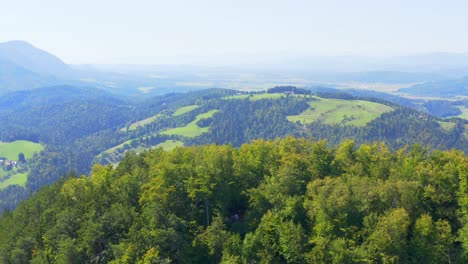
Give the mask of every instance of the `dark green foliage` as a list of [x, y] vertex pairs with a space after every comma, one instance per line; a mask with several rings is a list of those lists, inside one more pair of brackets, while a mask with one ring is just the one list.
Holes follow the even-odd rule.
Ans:
[[[53, 183], [63, 175], [73, 170], [80, 174], [88, 174], [94, 163], [118, 163], [128, 150], [151, 148], [169, 139], [181, 141], [186, 145], [219, 144], [230, 144], [235, 147], [256, 139], [268, 139], [283, 138], [288, 135], [300, 137], [312, 137], [319, 140], [326, 139], [332, 145], [340, 144], [345, 138], [353, 138], [357, 144], [384, 141], [391, 150], [415, 143], [440, 149], [456, 148], [468, 152], [468, 142], [464, 135], [465, 125], [462, 120], [452, 120], [456, 125], [449, 131], [444, 130], [438, 123], [439, 119], [407, 108], [389, 104], [395, 111], [385, 114], [363, 127], [336, 125], [331, 126], [315, 122], [310, 125], [304, 125], [288, 121], [286, 116], [299, 114], [310, 106], [306, 103], [315, 99], [308, 95], [288, 95], [283, 98], [258, 100], [240, 99], [225, 100], [223, 97], [236, 94], [234, 90], [213, 89], [183, 94], [169, 94], [142, 101], [119, 98], [97, 89], [62, 86], [8, 94], [0, 98], [0, 141], [9, 141], [17, 139], [27, 139], [44, 144], [46, 148], [39, 155], [26, 161], [30, 170], [26, 189], [10, 187], [0, 191], [0, 212], [4, 209], [14, 209], [18, 202], [45, 185]], [[194, 138], [188, 138], [181, 136], [159, 134], [171, 128], [182, 127], [195, 120], [196, 116], [214, 109], [218, 110], [211, 118], [199, 120], [198, 126], [209, 128], [208, 132]], [[158, 115], [157, 121], [132, 130], [126, 129], [131, 123]], [[333, 98], [352, 99], [358, 98], [345, 93], [330, 90], [326, 95]], [[196, 109], [178, 116], [171, 116], [178, 108], [188, 105], [198, 105]], [[132, 142], [114, 154], [102, 152], [128, 141]], [[277, 87], [272, 89], [302, 91], [289, 87]]]
[[294, 86], [276, 86], [267, 90], [267, 93], [285, 93], [302, 94], [311, 94], [311, 91], [306, 89], [300, 88], [298, 88]]
[[80, 173], [89, 173], [95, 157], [103, 151], [131, 139], [144, 136], [144, 140], [139, 140], [135, 143], [155, 146], [168, 138], [156, 134], [167, 127], [175, 127], [190, 122], [193, 117], [189, 115], [184, 115], [173, 120], [168, 118], [157, 123], [135, 132], [123, 133], [120, 129], [135, 121], [144, 119], [157, 113], [170, 112], [184, 105], [188, 105], [201, 98], [221, 97], [232, 94], [234, 91], [217, 89], [185, 94], [170, 94], [143, 101], [133, 101], [117, 97], [98, 89], [67, 86], [57, 86], [38, 89], [33, 91], [23, 91], [3, 95], [0, 99], [0, 141], [11, 141], [19, 139], [31, 140], [46, 145], [45, 149], [40, 154], [27, 162], [30, 171], [26, 188], [9, 187], [0, 191], [0, 213], [5, 209], [12, 209], [32, 192], [37, 191], [40, 187], [53, 183], [72, 169]]
[[301, 98], [289, 97], [280, 100], [276, 99], [252, 101], [248, 99], [238, 100], [223, 100], [217, 107], [219, 110], [212, 118], [210, 133], [203, 134], [197, 138], [186, 141], [190, 144], [205, 144], [209, 143], [230, 144], [237, 146], [255, 139], [272, 139], [289, 135], [307, 135], [304, 132], [299, 130], [297, 125], [286, 120], [287, 115], [296, 115], [308, 108], [307, 99]]
[[138, 155], [128, 154], [117, 168], [99, 165], [94, 167], [89, 177], [77, 177], [72, 173], [62, 180], [40, 190], [12, 212], [5, 212], [0, 220], [0, 262], [5, 263], [315, 263], [466, 263], [468, 259], [467, 247], [468, 169], [467, 159], [461, 151], [429, 151], [418, 146], [391, 152], [384, 143], [358, 146], [349, 139], [336, 148], [329, 148], [326, 142], [287, 137], [281, 140], [269, 141], [258, 140], [237, 148], [218, 145], [178, 148], [168, 153], [158, 149]]
[[424, 106], [428, 112], [435, 116], [439, 117], [443, 117], [458, 116], [456, 115], [462, 114], [462, 112], [459, 108], [455, 107], [453, 102], [448, 101], [436, 100], [432, 100], [434, 101], [429, 101], [425, 103], [424, 102]]

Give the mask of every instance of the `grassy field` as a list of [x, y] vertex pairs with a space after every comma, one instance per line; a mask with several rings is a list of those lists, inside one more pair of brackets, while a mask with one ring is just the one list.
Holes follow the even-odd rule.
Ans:
[[173, 116], [178, 116], [189, 112], [199, 107], [199, 105], [188, 105], [190, 106], [185, 106], [178, 109], [174, 112]]
[[104, 151], [103, 153], [106, 153], [110, 154], [115, 152], [119, 150], [120, 149], [125, 147], [125, 145], [131, 145], [131, 142], [135, 139], [131, 139], [131, 140], [126, 141], [118, 145]]
[[10, 177], [4, 181], [0, 181], [0, 190], [5, 188], [11, 185], [16, 185], [25, 186], [25, 185], [27, 181], [28, 173], [17, 173], [15, 174], [14, 174]]
[[171, 150], [177, 147], [181, 147], [184, 146], [184, 143], [180, 141], [174, 140], [167, 140], [157, 145], [156, 148], [162, 147], [165, 150]]
[[2, 169], [0, 169], [0, 182], [2, 178], [7, 175], [7, 171], [6, 171]]
[[[265, 99], [277, 99], [286, 98], [287, 96], [286, 94], [282, 93], [260, 93], [258, 94], [244, 94], [229, 96], [223, 98], [223, 99], [228, 100], [241, 99], [245, 99], [249, 98], [250, 101], [255, 101]], [[294, 94], [289, 96], [299, 97], [303, 97], [306, 95], [298, 94]]]
[[444, 130], [449, 131], [453, 129], [454, 128], [456, 124], [452, 122], [446, 122], [440, 121], [438, 122]]
[[245, 99], [249, 98], [250, 101], [255, 101], [265, 99], [276, 99], [285, 98], [286, 96], [285, 94], [281, 93], [262, 93], [258, 94], [244, 94], [229, 96], [222, 98], [227, 100], [240, 99]]
[[44, 147], [37, 143], [34, 143], [29, 141], [21, 140], [16, 140], [18, 141], [10, 142], [11, 143], [0, 142], [0, 157], [5, 157], [9, 160], [18, 160], [18, 156], [19, 152], [24, 154], [26, 159], [28, 159], [32, 157], [34, 153], [38, 152], [44, 149]]
[[149, 124], [154, 122], [159, 118], [162, 116], [160, 114], [156, 114], [158, 115], [155, 115], [146, 119], [138, 121], [133, 123], [128, 128], [122, 128], [121, 131], [130, 131], [135, 130], [140, 127], [143, 127]]
[[202, 119], [209, 118], [219, 110], [211, 110], [211, 111], [198, 115], [195, 120], [183, 127], [179, 127], [171, 129], [168, 130], [161, 133], [161, 134], [170, 135], [178, 135], [188, 137], [195, 137], [200, 135], [203, 133], [208, 132], [209, 127], [204, 127], [202, 128], [197, 125], [197, 122]]
[[145, 147], [140, 145], [136, 147], [132, 147], [130, 146], [132, 139], [121, 144], [107, 150], [98, 155], [96, 158], [101, 159], [104, 154], [110, 155], [112, 157], [106, 158], [106, 161], [114, 167], [118, 165], [120, 161], [126, 154], [126, 152], [130, 151], [134, 152], [138, 154], [148, 150], [157, 148], [161, 147], [165, 150], [171, 150], [177, 147], [183, 146], [184, 144], [183, 142], [175, 140], [167, 140], [155, 146], [149, 147]]
[[[164, 116], [163, 114], [157, 114], [153, 116], [146, 119], [135, 122], [131, 124], [128, 128], [126, 127], [121, 129], [121, 131], [125, 132], [126, 131], [131, 131], [135, 130], [140, 127], [143, 127], [156, 121], [160, 118]], [[191, 111], [199, 107], [198, 105], [190, 105], [188, 106], [182, 107], [178, 109], [174, 112], [173, 116], [178, 116]]]
[[464, 106], [460, 106], [458, 107], [462, 112], [463, 113], [457, 116], [457, 117], [468, 120], [468, 108], [462, 107]]
[[316, 121], [320, 121], [325, 124], [337, 124], [359, 126], [364, 126], [371, 121], [377, 118], [382, 114], [388, 112], [393, 111], [393, 108], [382, 104], [367, 101], [355, 100], [345, 100], [333, 99], [317, 98], [318, 100], [309, 102], [310, 108], [298, 115], [292, 116], [288, 116], [288, 120], [292, 122], [296, 122], [298, 121], [304, 124], [309, 124]]
[[[39, 144], [28, 141], [22, 140], [18, 140], [10, 143], [0, 142], [0, 156], [8, 159], [17, 161], [19, 153], [23, 153], [26, 159], [32, 158], [33, 154], [42, 150], [44, 147]], [[0, 178], [3, 178], [0, 181], [0, 189], [3, 189], [11, 185], [16, 185], [25, 186], [26, 182], [27, 182], [28, 172], [24, 173], [17, 173], [15, 168], [11, 171], [4, 171], [2, 167], [0, 170]], [[10, 174], [10, 176], [7, 175]]]
[[252, 95], [248, 94], [241, 94], [239, 95], [235, 95], [223, 97], [222, 99], [229, 100], [241, 99], [245, 99], [250, 98], [248, 97]]

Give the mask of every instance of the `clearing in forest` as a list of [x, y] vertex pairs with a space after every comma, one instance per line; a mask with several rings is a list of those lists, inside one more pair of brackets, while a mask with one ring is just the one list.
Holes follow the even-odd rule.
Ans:
[[315, 100], [307, 103], [311, 106], [299, 115], [289, 116], [287, 117], [290, 122], [299, 122], [303, 124], [309, 124], [318, 121], [324, 124], [334, 125], [338, 124], [343, 125], [364, 126], [384, 113], [395, 110], [391, 107], [383, 104], [368, 101], [358, 100], [347, 100], [322, 98], [314, 97], [319, 100]]
[[187, 105], [189, 106], [185, 106], [177, 109], [173, 114], [173, 116], [178, 116], [189, 112], [199, 107], [199, 105]]
[[18, 159], [18, 155], [19, 153], [23, 153], [26, 159], [33, 158], [31, 157], [35, 154], [33, 153], [39, 152], [44, 149], [44, 147], [38, 143], [30, 142], [32, 141], [20, 140], [16, 140], [18, 141], [10, 142], [0, 142], [0, 157], [3, 157], [9, 159], [7, 160], [12, 160], [16, 161]]
[[198, 115], [195, 119], [195, 120], [183, 127], [179, 127], [171, 129], [168, 130], [161, 133], [161, 134], [168, 135], [177, 135], [181, 136], [190, 137], [191, 138], [196, 137], [206, 132], [208, 132], [209, 128], [210, 127], [201, 127], [197, 125], [198, 121], [212, 117], [218, 110], [212, 110], [205, 113]]

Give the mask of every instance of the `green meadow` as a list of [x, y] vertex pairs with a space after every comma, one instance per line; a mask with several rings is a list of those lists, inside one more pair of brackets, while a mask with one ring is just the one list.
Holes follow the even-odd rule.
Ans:
[[448, 131], [452, 130], [455, 126], [456, 124], [452, 122], [448, 122], [440, 121], [438, 122], [444, 130]]
[[111, 154], [115, 152], [119, 151], [119, 149], [127, 147], [124, 145], [126, 145], [130, 146], [132, 142], [135, 139], [131, 139], [131, 140], [126, 141], [118, 145], [104, 151], [103, 153]]
[[189, 112], [199, 107], [199, 105], [188, 105], [190, 106], [185, 106], [178, 109], [173, 113], [173, 116], [178, 116]]
[[200, 127], [196, 124], [199, 120], [209, 118], [213, 116], [218, 110], [211, 110], [211, 111], [198, 115], [195, 119], [195, 120], [183, 127], [179, 127], [167, 130], [163, 132], [161, 132], [161, 134], [170, 135], [176, 135], [188, 137], [196, 137], [202, 134], [203, 133], [208, 132], [209, 128], [210, 127]]
[[382, 114], [394, 110], [389, 106], [368, 101], [354, 100], [350, 100], [330, 99], [314, 97], [314, 98], [319, 99], [307, 103], [311, 106], [303, 112], [301, 114], [287, 117], [290, 122], [299, 122], [303, 124], [309, 124], [318, 121], [323, 123], [332, 125], [337, 124], [359, 126], [364, 126], [368, 123], [377, 118]]
[[[18, 160], [18, 154], [23, 153], [26, 159], [32, 158], [35, 153], [39, 152], [45, 148], [42, 145], [28, 141], [24, 140], [20, 140], [12, 142], [0, 142], [0, 157], [3, 157], [9, 160]], [[10, 171], [6, 171], [0, 168], [0, 189], [3, 189], [11, 185], [25, 186], [26, 182], [27, 182], [28, 172], [18, 173], [16, 168]]]
[[[128, 128], [129, 131], [135, 130], [140, 127], [143, 127], [149, 124], [154, 122], [160, 118], [161, 116], [161, 114], [156, 114], [158, 115], [155, 115], [146, 119], [135, 122], [131, 124]], [[122, 128], [121, 131], [125, 131], [128, 129], [126, 128]]]
[[459, 106], [458, 108], [463, 112], [456, 117], [458, 117], [463, 119], [468, 120], [468, 108], [462, 107], [464, 106]]
[[[27, 181], [28, 173], [17, 173], [15, 174], [14, 174], [7, 179], [3, 181], [0, 181], [0, 190], [5, 188], [11, 185], [17, 185], [22, 186], [24, 187]], [[3, 171], [2, 169], [1, 171]]]
[[39, 152], [45, 148], [40, 144], [24, 140], [16, 140], [18, 141], [11, 142], [5, 143], [7, 142], [0, 142], [0, 157], [4, 157], [8, 159], [9, 160], [18, 160], [18, 156], [19, 152], [24, 154], [26, 159], [32, 158], [33, 154], [37, 152]]
[[[132, 131], [138, 129], [139, 127], [143, 127], [156, 121], [165, 116], [162, 114], [157, 114], [155, 115], [150, 117], [143, 120], [140, 120], [133, 123], [129, 126], [125, 128], [123, 128], [120, 130], [124, 132], [127, 131]], [[189, 112], [199, 107], [199, 105], [188, 105], [190, 106], [185, 106], [177, 109], [173, 114], [173, 116], [178, 116]]]
[[181, 147], [185, 145], [184, 144], [182, 141], [172, 140], [167, 140], [157, 145], [156, 148], [158, 148], [160, 147], [167, 151], [171, 150], [177, 147]]

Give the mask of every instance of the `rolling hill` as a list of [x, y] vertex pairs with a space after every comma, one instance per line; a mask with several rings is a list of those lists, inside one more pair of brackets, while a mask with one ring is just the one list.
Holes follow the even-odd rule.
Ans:
[[71, 171], [87, 174], [95, 163], [116, 164], [130, 152], [139, 153], [160, 147], [168, 149], [183, 145], [228, 144], [237, 147], [252, 140], [282, 138], [289, 135], [326, 140], [332, 145], [339, 144], [348, 138], [354, 139], [357, 145], [377, 141], [384, 141], [390, 149], [395, 149], [416, 143], [432, 148], [445, 149], [458, 148], [468, 153], [467, 127], [461, 119], [441, 119], [413, 109], [378, 99], [355, 97], [342, 91], [331, 90], [326, 93], [314, 93], [266, 92], [244, 93], [235, 90], [215, 89], [204, 90], [182, 94], [173, 93], [148, 99], [131, 99], [118, 97], [100, 89], [68, 86], [56, 86], [29, 91], [13, 92], [0, 97], [0, 141], [7, 142], [18, 140], [27, 140], [40, 143], [45, 147], [38, 156], [29, 162], [30, 172], [24, 188], [8, 187], [0, 192], [1, 207], [12, 209], [31, 192], [52, 183]]
[[317, 139], [326, 139], [336, 145], [346, 138], [353, 138], [360, 143], [371, 142], [375, 140], [384, 141], [392, 148], [398, 148], [407, 144], [418, 143], [428, 146], [445, 149], [456, 147], [468, 151], [468, 146], [463, 134], [464, 129], [462, 121], [445, 121], [406, 107], [374, 99], [356, 98], [350, 95], [343, 96], [343, 91], [331, 90], [337, 92], [320, 95], [311, 95], [276, 93], [267, 93], [235, 94], [222, 97], [218, 95], [204, 101], [188, 95], [186, 105], [168, 109], [153, 116], [139, 120], [128, 126], [121, 128], [120, 132], [127, 135], [126, 142], [122, 142], [99, 154], [94, 162], [115, 164], [129, 151], [140, 152], [146, 149], [151, 149], [168, 140], [180, 142], [185, 145], [213, 143], [230, 144], [237, 146], [258, 138], [270, 139], [291, 135], [313, 137]]
[[412, 86], [412, 87], [400, 89], [399, 92], [415, 96], [424, 97], [436, 97], [443, 98], [460, 97], [460, 96], [464, 97], [468, 96], [468, 77], [464, 77], [464, 78], [453, 80], [437, 81], [424, 83]]

